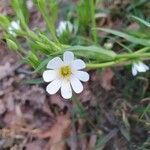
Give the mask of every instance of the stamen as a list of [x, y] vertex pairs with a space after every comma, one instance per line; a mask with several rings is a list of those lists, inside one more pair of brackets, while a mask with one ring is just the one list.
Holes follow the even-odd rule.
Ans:
[[59, 71], [60, 75], [61, 76], [65, 78], [66, 78], [70, 77], [71, 73], [71, 67], [69, 66], [64, 66], [62, 67], [61, 67]]

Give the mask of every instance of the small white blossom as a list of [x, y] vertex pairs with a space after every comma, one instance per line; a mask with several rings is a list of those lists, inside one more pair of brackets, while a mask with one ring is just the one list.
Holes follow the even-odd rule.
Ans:
[[33, 3], [32, 0], [28, 0], [26, 1], [27, 7], [29, 10], [33, 7]]
[[13, 21], [9, 24], [11, 25], [8, 27], [8, 32], [15, 37], [16, 37], [16, 33], [15, 30], [20, 30], [20, 25], [19, 21]]
[[142, 62], [140, 61], [137, 63], [133, 63], [132, 68], [132, 75], [135, 76], [136, 76], [138, 72], [145, 72], [150, 69], [149, 68], [149, 67]]
[[56, 31], [58, 36], [60, 36], [66, 31], [70, 32], [71, 33], [76, 32], [77, 31], [77, 27], [72, 24], [71, 22], [67, 21], [60, 21], [58, 27]]
[[108, 42], [104, 44], [104, 47], [107, 49], [112, 49], [113, 47], [113, 43], [109, 42]]
[[50, 82], [46, 88], [46, 91], [51, 95], [56, 93], [60, 88], [61, 90], [61, 94], [64, 99], [70, 99], [72, 96], [72, 88], [75, 93], [81, 93], [83, 90], [83, 86], [81, 82], [85, 82], [89, 80], [89, 75], [87, 72], [83, 71], [80, 70], [83, 69], [86, 67], [85, 62], [80, 59], [75, 59], [73, 53], [69, 51], [66, 51], [63, 56], [63, 61], [60, 57], [56, 57], [49, 61], [47, 65], [47, 67], [49, 70], [44, 71], [43, 74], [43, 78], [45, 82]]

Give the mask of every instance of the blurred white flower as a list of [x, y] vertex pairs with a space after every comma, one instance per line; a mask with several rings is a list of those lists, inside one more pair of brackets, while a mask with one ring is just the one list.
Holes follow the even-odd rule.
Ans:
[[56, 31], [57, 32], [57, 36], [61, 36], [65, 31], [67, 31], [71, 33], [75, 33], [77, 31], [77, 27], [72, 24], [71, 22], [67, 21], [60, 21], [58, 27]]
[[149, 67], [142, 62], [140, 61], [137, 63], [133, 63], [132, 68], [132, 75], [135, 76], [136, 76], [138, 72], [145, 72], [150, 69], [149, 68]]
[[9, 24], [11, 25], [8, 27], [8, 32], [15, 37], [16, 37], [16, 32], [15, 31], [20, 29], [20, 25], [19, 21], [13, 21]]
[[43, 78], [45, 82], [50, 82], [46, 88], [46, 91], [51, 95], [56, 93], [60, 88], [61, 90], [61, 94], [64, 99], [70, 99], [72, 96], [72, 88], [75, 93], [81, 93], [83, 90], [83, 86], [81, 82], [85, 82], [89, 80], [89, 75], [87, 72], [83, 71], [80, 70], [83, 69], [86, 67], [85, 62], [80, 59], [74, 59], [74, 55], [72, 52], [68, 51], [66, 51], [63, 56], [63, 62], [61, 58], [57, 57], [54, 58], [48, 62], [47, 67], [49, 70], [44, 71], [43, 74]]
[[108, 42], [104, 44], [104, 47], [107, 49], [112, 49], [113, 47], [113, 43], [112, 42]]
[[26, 1], [27, 7], [29, 10], [33, 7], [33, 3], [32, 0], [28, 0]]

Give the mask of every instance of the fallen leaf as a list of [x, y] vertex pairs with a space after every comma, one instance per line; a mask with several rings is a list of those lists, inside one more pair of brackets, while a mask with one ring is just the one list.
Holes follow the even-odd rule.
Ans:
[[7, 76], [8, 73], [9, 75], [12, 69], [11, 68], [10, 63], [5, 63], [5, 64], [0, 66], [0, 73], [1, 71], [0, 76], [0, 80], [4, 78], [6, 76]]
[[49, 150], [63, 150], [65, 149], [65, 145], [64, 140], [68, 135], [70, 129], [71, 121], [68, 115], [61, 115], [56, 118], [56, 123], [51, 127], [49, 131], [42, 131], [36, 134], [40, 138], [50, 138], [48, 145], [46, 146], [46, 150], [48, 149]]
[[45, 142], [40, 140], [36, 140], [32, 142], [31, 142], [26, 145], [26, 150], [43, 150], [43, 145], [44, 147]]
[[1, 80], [6, 77], [10, 75], [12, 75], [12, 74], [15, 70], [21, 66], [22, 65], [17, 63], [13, 65], [13, 67], [9, 64], [11, 63], [6, 62], [8, 63], [3, 64], [5, 65], [0, 65], [0, 80]]
[[1, 115], [6, 111], [6, 107], [3, 101], [0, 99], [0, 115]]
[[138, 23], [134, 22], [135, 23], [131, 23], [128, 27], [128, 30], [134, 31], [132, 30], [138, 30], [140, 26], [139, 25]]
[[91, 135], [89, 140], [88, 149], [88, 150], [92, 150], [96, 148], [95, 147], [97, 139], [97, 135]]
[[50, 98], [50, 103], [53, 105], [57, 105], [61, 110], [64, 109], [65, 105], [64, 101], [62, 101], [62, 99], [59, 95], [55, 94], [56, 95], [52, 95]]
[[114, 76], [114, 74], [112, 70], [111, 69], [107, 69], [103, 72], [102, 72], [100, 80], [101, 82], [101, 86], [107, 91], [108, 91], [114, 88], [112, 84], [112, 80]]

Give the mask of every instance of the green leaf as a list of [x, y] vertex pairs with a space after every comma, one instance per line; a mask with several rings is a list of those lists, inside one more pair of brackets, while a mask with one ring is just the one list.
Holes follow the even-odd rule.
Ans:
[[96, 60], [100, 62], [105, 62], [111, 60], [113, 60], [115, 58], [116, 54], [116, 53], [110, 50], [107, 50], [101, 47], [93, 46], [72, 46], [64, 50], [65, 51], [67, 50], [72, 51], [78, 56], [79, 56], [93, 60]]
[[36, 68], [39, 64], [40, 62], [37, 56], [31, 51], [29, 51], [26, 58], [24, 59], [34, 68]]
[[123, 136], [129, 141], [131, 140], [130, 133], [128, 129], [124, 127], [120, 127], [120, 131]]
[[79, 23], [79, 30], [82, 32], [86, 32], [87, 28], [88, 30], [91, 23], [91, 8], [90, 1], [92, 0], [82, 0], [78, 2], [77, 8], [77, 12]]
[[55, 23], [58, 17], [58, 4], [56, 0], [48, 0], [48, 3], [47, 3], [49, 7], [51, 15], [51, 21], [53, 21]]
[[[57, 4], [56, 2], [52, 4], [52, 0], [50, 3], [51, 5], [50, 9], [52, 9], [54, 11], [54, 15], [52, 11], [50, 16], [49, 13], [49, 9], [47, 7], [48, 4], [46, 0], [37, 0], [37, 6], [43, 17], [47, 25], [49, 31], [53, 40], [57, 43], [59, 43], [59, 42], [56, 35], [55, 27], [55, 23], [56, 19], [55, 17], [57, 17]], [[51, 8], [52, 6], [54, 8]]]
[[50, 54], [51, 50], [52, 52], [53, 50], [51, 46], [41, 42], [37, 41], [35, 41], [35, 42], [39, 48], [40, 50], [40, 48], [47, 51], [44, 51], [49, 54]]
[[27, 23], [29, 18], [29, 13], [27, 7], [26, 1], [24, 0], [12, 0], [12, 5], [15, 10], [17, 14], [17, 15], [21, 15], [19, 14], [22, 13]]
[[39, 78], [35, 79], [27, 80], [23, 81], [23, 83], [28, 84], [39, 84], [44, 83], [44, 80], [42, 78]]
[[[134, 111], [138, 113], [144, 113], [146, 109], [146, 107], [139, 107], [134, 110]], [[150, 107], [149, 110], [148, 108], [146, 112], [149, 113], [150, 113]]]
[[94, 149], [99, 150], [103, 150], [105, 146], [107, 143], [108, 141], [109, 143], [109, 140], [117, 134], [118, 130], [116, 129], [111, 130], [107, 135], [101, 135], [98, 140], [97, 143], [96, 148]]
[[40, 36], [41, 42], [42, 42], [50, 46], [53, 50], [54, 51], [59, 51], [60, 49], [61, 48], [57, 45], [55, 44], [57, 43], [50, 41], [52, 40], [49, 40], [47, 36], [41, 33], [39, 33], [39, 38]]
[[14, 8], [15, 11], [19, 21], [20, 21], [21, 24], [24, 29], [28, 28], [27, 27], [27, 25], [29, 18], [29, 16], [27, 8], [25, 3], [27, 2], [23, 0], [12, 0], [12, 4], [11, 2], [13, 8]]
[[10, 24], [10, 22], [6, 16], [0, 14], [0, 26], [5, 29], [7, 29]]
[[100, 30], [108, 33], [113, 34], [117, 36], [121, 37], [133, 43], [142, 45], [146, 46], [150, 46], [150, 40], [141, 38], [138, 38], [125, 33], [118, 31], [110, 29], [104, 28], [96, 28], [96, 30]]
[[133, 18], [138, 21], [144, 25], [148, 27], [150, 27], [150, 23], [146, 21], [145, 20], [140, 18], [136, 16], [130, 16]]
[[10, 39], [6, 39], [7, 44], [9, 49], [12, 50], [17, 51], [18, 49], [18, 47], [16, 43]]
[[37, 67], [34, 72], [40, 72], [42, 69], [43, 71], [46, 65], [47, 65], [51, 58], [46, 58], [48, 59], [44, 59]]
[[38, 52], [36, 51], [41, 52], [47, 55], [50, 55], [52, 49], [48, 44], [48, 46], [45, 44], [38, 41], [33, 41], [29, 40], [28, 42], [32, 50], [36, 53]]

